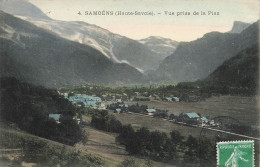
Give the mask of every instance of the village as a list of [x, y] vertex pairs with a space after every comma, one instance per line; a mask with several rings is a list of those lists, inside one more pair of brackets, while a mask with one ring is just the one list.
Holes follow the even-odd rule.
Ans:
[[[85, 107], [97, 109], [102, 110], [106, 110], [113, 113], [119, 114], [123, 113], [134, 114], [139, 114], [152, 117], [164, 119], [174, 123], [181, 124], [189, 126], [190, 125], [194, 125], [202, 127], [209, 127], [220, 128], [219, 123], [215, 123], [213, 118], [212, 120], [209, 116], [204, 116], [198, 113], [194, 112], [188, 112], [190, 111], [180, 113], [179, 115], [175, 114], [168, 114], [168, 111], [157, 108], [150, 108], [146, 105], [139, 105], [138, 102], [141, 99], [136, 97], [127, 99], [127, 98], [114, 97], [109, 99], [105, 99], [101, 97], [94, 96], [83, 94], [69, 94], [65, 92], [63, 93], [57, 92], [73, 104], [80, 107]], [[167, 102], [176, 102], [176, 103], [180, 102], [180, 98], [175, 96], [171, 97], [166, 97], [160, 100]], [[61, 116], [60, 114], [56, 114], [52, 113], [54, 114], [49, 114], [49, 118], [54, 120], [58, 123]], [[74, 119], [77, 120], [78, 124], [82, 121], [80, 119], [77, 115]]]

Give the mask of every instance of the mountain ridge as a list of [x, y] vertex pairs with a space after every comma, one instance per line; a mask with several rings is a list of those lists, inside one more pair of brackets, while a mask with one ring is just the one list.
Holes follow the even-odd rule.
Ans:
[[202, 38], [189, 42], [181, 42], [175, 52], [171, 55], [165, 58], [156, 71], [152, 71], [156, 75], [150, 74], [150, 75], [154, 81], [159, 80], [163, 80], [171, 82], [195, 81], [206, 77], [210, 74], [219, 66], [226, 60], [234, 56], [239, 52], [258, 43], [258, 31], [259, 21], [258, 21], [247, 28], [240, 33], [227, 33], [213, 32], [205, 34]]
[[228, 32], [231, 33], [240, 33], [244, 30], [249, 26], [250, 26], [250, 23], [247, 23], [239, 21], [234, 21], [233, 24], [232, 29]]
[[70, 41], [60, 37], [44, 29], [42, 29], [30, 23], [0, 11], [0, 18], [3, 23], [0, 27], [1, 53], [1, 75], [14, 77], [37, 85], [42, 85], [48, 87], [56, 87], [66, 85], [82, 85], [87, 83], [100, 84], [131, 84], [141, 82], [143, 81], [143, 75], [134, 68], [124, 63], [114, 63], [97, 50], [89, 46]]
[[53, 20], [45, 14], [38, 8], [34, 5], [25, 0], [0, 0], [0, 10], [2, 10], [7, 13], [11, 13], [14, 15], [20, 15], [30, 17], [32, 17], [43, 20]]
[[[163, 58], [160, 53], [155, 52], [145, 45], [140, 43], [137, 41], [118, 34], [113, 33], [107, 30], [96, 25], [91, 24], [81, 21], [62, 21], [51, 19], [41, 19], [46, 14], [40, 13], [40, 9], [33, 5], [28, 1], [22, 0], [15, 0], [15, 2], [22, 2], [22, 4], [26, 4], [19, 8], [19, 12], [15, 11], [16, 7], [18, 3], [12, 3], [8, 1], [4, 3], [0, 4], [0, 9], [2, 9], [6, 12], [13, 15], [17, 16], [19, 15], [21, 19], [28, 21], [40, 27], [57, 34], [60, 36], [69, 40], [75, 41], [92, 47], [100, 51], [107, 57], [113, 61], [117, 63], [126, 63], [132, 66], [142, 72], [153, 69], [154, 67], [158, 67]], [[34, 15], [28, 13], [28, 11], [35, 11], [33, 10], [39, 11], [34, 13]], [[23, 11], [23, 6], [26, 6], [26, 11]], [[29, 7], [33, 8], [28, 10]]]

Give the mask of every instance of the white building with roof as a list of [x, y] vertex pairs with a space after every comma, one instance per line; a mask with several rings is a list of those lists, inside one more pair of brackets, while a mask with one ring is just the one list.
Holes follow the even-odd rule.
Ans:
[[154, 113], [157, 111], [155, 109], [151, 109], [150, 108], [146, 109], [146, 110], [149, 116], [150, 114], [151, 116], [155, 114]]

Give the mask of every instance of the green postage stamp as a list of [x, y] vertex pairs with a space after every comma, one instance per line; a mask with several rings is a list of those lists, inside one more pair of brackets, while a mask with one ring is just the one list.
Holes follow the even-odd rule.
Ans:
[[217, 166], [220, 167], [254, 167], [254, 141], [229, 141], [227, 142], [218, 142], [217, 145]]

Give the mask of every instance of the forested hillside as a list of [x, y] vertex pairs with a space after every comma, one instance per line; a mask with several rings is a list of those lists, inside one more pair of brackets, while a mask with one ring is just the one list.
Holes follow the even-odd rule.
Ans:
[[[35, 135], [53, 140], [63, 143], [72, 145], [81, 140], [84, 140], [84, 136], [82, 131], [78, 124], [73, 118], [78, 115], [77, 110], [72, 104], [61, 96], [54, 90], [47, 89], [42, 87], [38, 87], [27, 83], [22, 83], [14, 78], [8, 78], [4, 77], [6, 78], [1, 78], [1, 109], [0, 116], [3, 121], [14, 123], [21, 129]], [[58, 124], [54, 119], [49, 119], [49, 114], [62, 114]]]
[[246, 92], [249, 94], [255, 94], [257, 90], [258, 86], [259, 71], [259, 55], [258, 48], [259, 47], [255, 46], [244, 50], [238, 54], [234, 57], [225, 62], [208, 77], [207, 77], [205, 81], [211, 85], [216, 85], [223, 88], [223, 91], [231, 92], [239, 94], [240, 93]]

